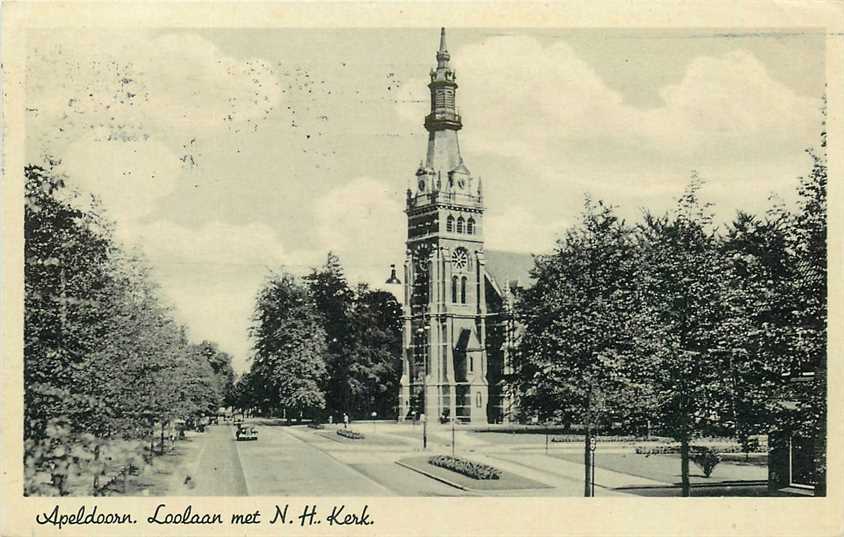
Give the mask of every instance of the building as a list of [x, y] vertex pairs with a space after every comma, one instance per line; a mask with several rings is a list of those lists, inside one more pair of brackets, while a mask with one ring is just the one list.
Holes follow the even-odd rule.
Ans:
[[450, 418], [477, 424], [510, 419], [512, 402], [504, 393], [502, 380], [509, 368], [508, 341], [512, 341], [512, 326], [506, 314], [512, 284], [526, 282], [532, 261], [528, 255], [484, 251], [484, 200], [481, 179], [472, 175], [461, 155], [458, 134], [463, 124], [455, 102], [458, 85], [447, 48], [445, 29], [442, 28], [436, 66], [430, 73], [430, 111], [423, 123], [429, 133], [426, 158], [419, 166], [405, 199], [408, 229], [404, 267], [404, 320], [402, 370], [399, 399], [399, 416], [406, 419], [421, 415]]

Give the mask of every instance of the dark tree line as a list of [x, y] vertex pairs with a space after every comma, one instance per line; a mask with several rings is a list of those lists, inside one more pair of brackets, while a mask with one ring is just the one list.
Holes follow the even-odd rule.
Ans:
[[122, 247], [113, 237], [113, 226], [95, 200], [85, 200], [64, 185], [64, 179], [53, 171], [54, 161], [43, 166], [31, 165], [25, 168], [25, 225], [24, 394], [25, 492], [29, 494], [99, 493], [99, 481], [117, 463], [141, 465], [151, 454], [140, 447], [153, 445], [165, 426], [176, 419], [217, 412], [233, 382], [232, 358], [209, 342], [189, 343], [184, 327], [177, 324], [161, 299], [143, 256]]
[[809, 151], [813, 170], [798, 183], [799, 203], [794, 211], [776, 203], [761, 217], [741, 212], [722, 230], [713, 225], [712, 208], [698, 198], [702, 181], [695, 176], [672, 210], [661, 215], [646, 211], [640, 223], [624, 223], [611, 207], [587, 200], [580, 222], [565, 233], [551, 254], [537, 257], [534, 272], [536, 284], [519, 296], [517, 315], [524, 327], [515, 372], [508, 380], [524, 415], [585, 427], [584, 461], [590, 465], [589, 438], [598, 430], [622, 428], [639, 435], [652, 425], [654, 431], [680, 442], [683, 495], [689, 495], [689, 447], [693, 439], [707, 435], [733, 435], [748, 449], [752, 435], [779, 431], [815, 441], [815, 477], [820, 495], [825, 491], [827, 300], [826, 134], [822, 135], [820, 151]]
[[237, 407], [289, 418], [325, 419], [329, 416], [341, 417], [345, 412], [354, 418], [370, 417], [374, 411], [378, 417], [395, 417], [400, 369], [401, 331], [401, 308], [392, 294], [362, 285], [352, 288], [346, 280], [339, 258], [329, 253], [325, 264], [300, 279], [286, 272], [271, 273], [258, 295], [252, 325], [253, 357], [250, 369], [238, 382], [235, 390]]

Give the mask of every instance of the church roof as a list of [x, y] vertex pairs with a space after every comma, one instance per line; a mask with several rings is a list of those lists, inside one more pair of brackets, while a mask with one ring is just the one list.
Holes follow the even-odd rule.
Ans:
[[532, 286], [533, 280], [530, 275], [530, 272], [534, 266], [533, 254], [495, 250], [485, 250], [484, 253], [486, 260], [486, 271], [501, 290], [515, 286], [524, 287], [524, 288]]

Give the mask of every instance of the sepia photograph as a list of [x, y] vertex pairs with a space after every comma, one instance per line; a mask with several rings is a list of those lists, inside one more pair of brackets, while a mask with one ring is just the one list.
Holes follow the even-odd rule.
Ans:
[[432, 27], [399, 29], [287, 29], [32, 30], [26, 45], [24, 396], [24, 496], [619, 496], [623, 497], [824, 496], [826, 492], [827, 348], [827, 196], [825, 34], [804, 29], [751, 32], [687, 29], [501, 29]]

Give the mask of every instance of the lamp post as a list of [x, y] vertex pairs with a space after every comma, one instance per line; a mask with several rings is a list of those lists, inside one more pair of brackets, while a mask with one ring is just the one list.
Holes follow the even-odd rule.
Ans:
[[452, 457], [455, 457], [455, 417], [451, 415], [451, 437]]
[[421, 313], [421, 317], [422, 325], [416, 330], [418, 343], [417, 350], [418, 352], [421, 345], [422, 369], [422, 384], [421, 407], [420, 418], [422, 422], [423, 430], [423, 450], [427, 449], [427, 358], [427, 332], [429, 328], [425, 309], [423, 305]]

